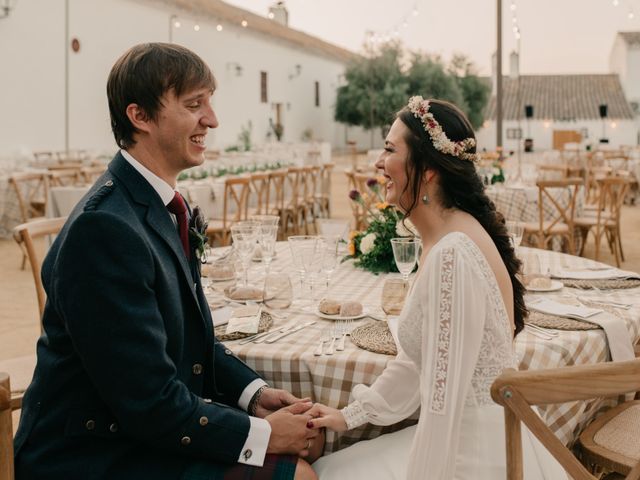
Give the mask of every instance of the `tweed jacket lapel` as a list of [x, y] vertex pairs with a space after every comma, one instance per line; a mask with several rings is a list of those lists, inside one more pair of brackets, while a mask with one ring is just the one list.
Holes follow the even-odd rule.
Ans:
[[147, 207], [145, 219], [150, 228], [156, 232], [168, 245], [180, 265], [180, 269], [196, 304], [200, 307], [195, 290], [194, 280], [189, 263], [184, 253], [177, 230], [165, 206], [156, 192], [141, 174], [126, 161], [119, 152], [110, 164], [109, 169], [127, 189], [133, 200], [137, 203]]

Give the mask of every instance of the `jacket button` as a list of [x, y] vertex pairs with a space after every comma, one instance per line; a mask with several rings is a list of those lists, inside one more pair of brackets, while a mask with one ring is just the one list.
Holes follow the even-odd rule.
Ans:
[[251, 458], [252, 454], [252, 450], [250, 449], [248, 449], [243, 452], [243, 456], [246, 462], [249, 458]]
[[208, 424], [208, 418], [204, 416], [202, 416], [201, 418], [200, 416], [199, 422], [201, 426], [204, 426]]
[[93, 420], [88, 420], [85, 424], [86, 429], [90, 431], [95, 429], [95, 421]]
[[212, 402], [212, 400], [208, 398], [205, 398], [203, 399], [204, 403], [209, 404], [213, 403]]
[[194, 375], [198, 375], [202, 374], [203, 370], [203, 366], [201, 364], [197, 363], [192, 366], [192, 371]]
[[232, 351], [228, 349], [227, 350], [226, 348], [224, 353], [227, 355], [232, 355]]
[[109, 427], [109, 431], [112, 433], [116, 433], [118, 430], [118, 425], [115, 423], [111, 423]]
[[191, 441], [191, 438], [188, 436], [183, 436], [181, 440], [181, 444], [184, 446], [186, 446], [190, 445]]

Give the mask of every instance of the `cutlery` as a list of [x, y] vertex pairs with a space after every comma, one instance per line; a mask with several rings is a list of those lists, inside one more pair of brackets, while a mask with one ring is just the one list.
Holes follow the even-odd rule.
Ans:
[[258, 338], [251, 340], [255, 343], [262, 343], [270, 339], [271, 337], [293, 330], [299, 324], [292, 322], [280, 328], [265, 333], [267, 335], [263, 335]]
[[322, 334], [319, 345], [313, 353], [316, 356], [321, 356], [323, 353], [324, 347], [324, 343], [329, 341], [331, 339], [330, 335], [328, 331], [326, 331]]
[[543, 327], [539, 327], [539, 326], [532, 324], [528, 324], [527, 326], [531, 329], [538, 331], [540, 333], [554, 337], [558, 336], [560, 334], [556, 331], [547, 329]]
[[296, 327], [286, 331], [274, 337], [270, 337], [264, 341], [267, 343], [273, 343], [287, 336], [300, 330], [316, 323], [316, 321], [312, 320], [299, 325]]
[[332, 335], [330, 343], [326, 351], [325, 350], [325, 355], [333, 355], [334, 353], [334, 348], [336, 337]]
[[530, 334], [539, 338], [546, 340], [552, 340], [553, 338], [552, 336], [544, 333], [539, 332], [536, 330], [531, 328], [530, 325], [526, 325], [525, 328]]
[[584, 296], [577, 296], [576, 298], [581, 302], [588, 302], [606, 306], [628, 310], [632, 307], [632, 305], [608, 300], [603, 300], [595, 299]]

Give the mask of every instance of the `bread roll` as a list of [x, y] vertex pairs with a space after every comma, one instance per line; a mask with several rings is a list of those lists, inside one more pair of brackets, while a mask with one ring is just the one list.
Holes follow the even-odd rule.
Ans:
[[318, 308], [321, 313], [328, 315], [335, 315], [339, 313], [341, 307], [340, 303], [334, 300], [330, 299], [324, 299], [320, 301]]
[[352, 301], [347, 301], [341, 304], [340, 311], [340, 316], [347, 317], [352, 317], [361, 315], [363, 311], [363, 307], [360, 302]]

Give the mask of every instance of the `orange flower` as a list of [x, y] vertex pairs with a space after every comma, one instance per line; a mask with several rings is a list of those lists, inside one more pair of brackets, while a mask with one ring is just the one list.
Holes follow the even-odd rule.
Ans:
[[348, 252], [349, 256], [354, 256], [356, 252], [355, 244], [352, 240], [348, 245]]
[[353, 240], [359, 233], [358, 231], [354, 230], [355, 231], [351, 231], [349, 235], [349, 240]]
[[387, 181], [386, 177], [382, 176], [384, 175], [380, 175], [376, 178], [379, 185], [385, 185]]
[[389, 206], [390, 205], [386, 202], [379, 202], [376, 204], [376, 208], [379, 210], [383, 210]]

